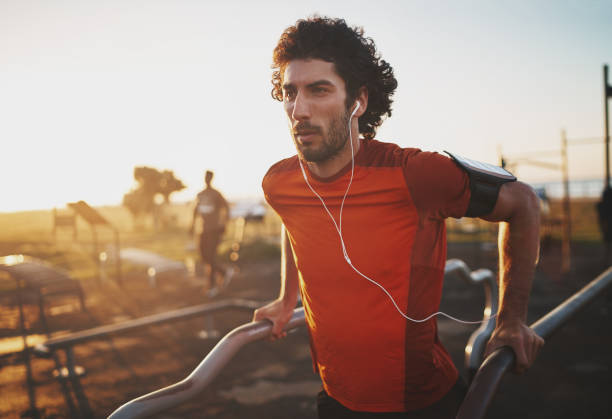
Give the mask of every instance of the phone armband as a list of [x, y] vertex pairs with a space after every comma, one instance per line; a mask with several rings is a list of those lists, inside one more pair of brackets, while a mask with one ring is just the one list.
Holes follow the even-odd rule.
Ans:
[[470, 217], [477, 217], [489, 214], [493, 211], [498, 198], [500, 188], [504, 183], [516, 181], [518, 179], [505, 169], [494, 165], [473, 160], [445, 151], [459, 167], [463, 169], [468, 174], [471, 194], [469, 204], [465, 216]]

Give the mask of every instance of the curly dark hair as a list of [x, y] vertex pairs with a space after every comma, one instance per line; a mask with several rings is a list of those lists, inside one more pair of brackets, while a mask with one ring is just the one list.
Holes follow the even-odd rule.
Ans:
[[361, 86], [368, 90], [368, 106], [365, 112], [359, 119], [359, 131], [367, 139], [372, 139], [385, 114], [391, 116], [392, 95], [397, 87], [397, 81], [394, 76], [392, 67], [377, 54], [374, 40], [364, 37], [362, 28], [356, 27], [350, 28], [343, 19], [334, 19], [326, 17], [315, 16], [304, 20], [298, 20], [294, 26], [289, 27], [283, 32], [273, 53], [272, 98], [283, 101], [282, 84], [282, 75], [289, 62], [296, 59], [319, 59], [334, 63], [335, 70], [345, 83], [347, 96], [346, 103], [348, 109], [358, 96]]

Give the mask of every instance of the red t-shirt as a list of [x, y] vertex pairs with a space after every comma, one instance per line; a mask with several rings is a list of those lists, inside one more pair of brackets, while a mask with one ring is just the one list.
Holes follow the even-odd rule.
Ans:
[[[447, 393], [457, 379], [458, 373], [446, 351], [438, 340], [436, 318], [423, 323], [414, 323], [402, 317], [382, 290], [357, 274], [345, 261], [338, 233], [319, 200], [306, 185], [296, 156], [274, 164], [263, 179], [263, 188], [267, 201], [279, 215], [287, 230], [299, 275], [300, 288], [310, 335], [313, 361], [328, 394], [352, 410], [378, 412], [416, 410], [434, 403]], [[445, 217], [462, 217], [467, 210], [470, 194], [468, 176], [448, 158], [437, 153], [423, 152], [373, 140], [363, 140], [356, 156], [353, 182], [345, 202], [342, 217], [342, 232], [349, 257], [356, 268], [386, 288], [404, 313], [413, 318], [421, 319], [437, 311], [439, 306], [446, 255]], [[331, 178], [320, 179], [306, 169], [309, 182], [322, 198], [338, 223], [340, 206], [350, 178], [351, 163]]]

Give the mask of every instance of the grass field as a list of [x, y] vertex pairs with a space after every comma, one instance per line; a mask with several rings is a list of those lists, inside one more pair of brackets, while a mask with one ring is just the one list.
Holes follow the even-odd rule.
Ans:
[[[57, 235], [53, 235], [53, 212], [41, 210], [15, 213], [0, 213], [0, 256], [11, 254], [26, 254], [46, 260], [61, 267], [68, 268], [76, 277], [85, 277], [93, 274], [95, 253], [103, 251], [114, 243], [113, 230], [98, 226], [96, 233], [98, 248], [94, 249], [94, 238], [91, 228], [81, 219], [77, 218], [77, 240], [73, 239], [72, 230], [67, 228], [58, 229]], [[168, 257], [181, 260], [187, 257], [195, 257], [193, 237], [187, 233], [191, 223], [192, 209], [191, 204], [178, 204], [167, 207], [164, 212], [164, 217], [167, 221], [165, 228], [156, 230], [151, 217], [145, 217], [135, 221], [125, 207], [101, 207], [97, 209], [119, 233], [122, 247], [136, 247], [153, 251]], [[574, 199], [571, 204], [572, 240], [594, 242], [601, 240], [595, 207], [596, 199]], [[478, 219], [448, 219], [447, 224], [449, 235], [449, 241], [495, 241], [497, 226]], [[280, 232], [280, 220], [270, 209], [262, 223], [247, 223], [244, 239], [246, 243], [261, 239], [272, 243], [277, 242]], [[226, 253], [233, 242], [236, 234], [234, 222], [230, 222], [220, 249], [220, 253]], [[544, 221], [561, 217], [561, 201], [552, 201], [550, 214], [544, 217]], [[553, 237], [559, 239], [561, 235], [561, 228], [552, 228]], [[60, 209], [57, 213], [68, 214], [69, 209]]]
[[[73, 230], [66, 227], [57, 229], [57, 234], [53, 233], [54, 214], [52, 210], [41, 210], [12, 213], [0, 213], [0, 256], [15, 254], [24, 254], [45, 260], [52, 264], [69, 270], [74, 277], [84, 279], [95, 276], [98, 254], [113, 248], [115, 237], [113, 229], [98, 225], [94, 234], [89, 225], [77, 216], [77, 230], [75, 239]], [[148, 216], [135, 220], [124, 207], [100, 207], [95, 209], [119, 232], [121, 248], [134, 247], [155, 252], [172, 259], [183, 260], [197, 257], [194, 237], [187, 232], [191, 224], [193, 208], [189, 205], [173, 205], [164, 210], [164, 219], [169, 220], [163, 228], [155, 229], [152, 217]], [[258, 240], [274, 243], [280, 235], [280, 223], [273, 213], [269, 211], [263, 222], [251, 223], [247, 222], [244, 235], [244, 245]], [[226, 233], [218, 250], [225, 256], [236, 239], [236, 220], [232, 220], [227, 226]], [[69, 209], [60, 209], [58, 214], [70, 214]]]
[[[43, 241], [53, 240], [53, 212], [49, 210], [40, 210], [11, 213], [0, 213], [0, 241], [4, 242]], [[96, 208], [120, 233], [125, 239], [151, 238], [155, 233], [151, 216], [135, 221], [127, 209], [121, 206], [108, 206]], [[597, 199], [589, 198], [572, 199], [571, 208], [572, 238], [578, 240], [600, 240], [600, 235], [597, 222], [597, 215], [595, 207]], [[170, 222], [166, 230], [187, 230], [191, 222], [192, 210], [191, 204], [174, 204], [164, 209], [164, 217]], [[280, 221], [270, 210], [264, 221], [257, 230], [249, 233], [254, 234], [274, 235], [280, 232]], [[466, 230], [484, 230], [487, 223], [479, 220], [462, 219], [460, 222], [451, 218], [448, 222], [449, 232], [459, 229], [461, 223]], [[561, 200], [552, 200], [550, 206], [550, 213], [543, 218], [561, 218]], [[91, 232], [87, 224], [79, 218], [78, 223], [78, 236], [86, 240], [91, 237]], [[70, 234], [64, 231], [59, 234], [60, 239], [70, 239]], [[57, 213], [64, 214], [71, 213], [68, 209], [60, 209]], [[228, 235], [234, 234], [231, 223], [227, 231]], [[99, 232], [105, 237], [103, 228]]]
[[[71, 228], [61, 228], [53, 235], [53, 210], [10, 213], [0, 213], [0, 256], [15, 254], [24, 254], [41, 259], [69, 271], [73, 277], [84, 281], [97, 278], [99, 253], [114, 249], [114, 234], [111, 228], [97, 227], [94, 237], [91, 227], [78, 217], [76, 240]], [[188, 233], [192, 218], [192, 206], [188, 204], [175, 204], [164, 209], [162, 216], [165, 221], [164, 228], [155, 228], [152, 217], [143, 217], [135, 221], [125, 207], [101, 207], [96, 209], [119, 233], [121, 248], [138, 248], [155, 252], [166, 257], [191, 263], [198, 259], [194, 237]], [[281, 226], [280, 220], [270, 209], [262, 222], [250, 222], [246, 224], [241, 258], [253, 258], [275, 252], [269, 248], [278, 244]], [[596, 243], [600, 241], [595, 205], [596, 199], [578, 199], [571, 202], [572, 241]], [[480, 241], [494, 243], [496, 239], [497, 225], [477, 219], [448, 219], [449, 242], [466, 242]], [[237, 241], [236, 232], [237, 221], [229, 223], [219, 251], [227, 261], [231, 246]], [[549, 212], [542, 220], [559, 219], [561, 212], [561, 201], [552, 201]], [[561, 239], [561, 228], [557, 226], [549, 230], [555, 239]], [[70, 209], [58, 209], [58, 214], [70, 214]]]

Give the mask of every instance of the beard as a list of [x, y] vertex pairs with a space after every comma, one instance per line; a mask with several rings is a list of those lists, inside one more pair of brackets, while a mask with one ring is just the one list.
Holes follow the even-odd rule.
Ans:
[[328, 132], [324, 133], [321, 127], [312, 125], [308, 123], [298, 125], [298, 129], [316, 129], [322, 138], [321, 144], [315, 148], [302, 148], [296, 139], [297, 135], [293, 134], [293, 138], [299, 158], [304, 161], [316, 163], [321, 163], [332, 159], [337, 156], [346, 144], [349, 138], [349, 128], [348, 124], [350, 116], [346, 109], [330, 121]]

